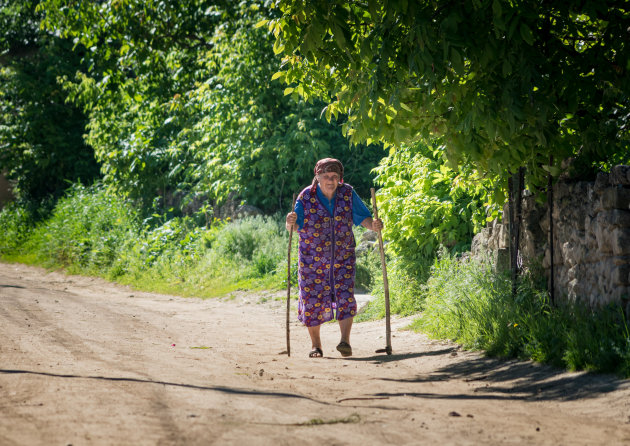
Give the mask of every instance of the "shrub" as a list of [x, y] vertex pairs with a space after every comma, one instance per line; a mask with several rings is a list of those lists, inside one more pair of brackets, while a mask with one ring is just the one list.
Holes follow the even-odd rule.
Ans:
[[13, 254], [29, 235], [34, 225], [34, 219], [32, 213], [25, 207], [19, 205], [14, 202], [9, 202], [0, 212], [0, 254], [3, 255]]
[[510, 279], [506, 276], [495, 272], [494, 265], [488, 260], [459, 259], [442, 250], [426, 286], [426, 297], [423, 316], [415, 322], [413, 326], [425, 330], [433, 336], [454, 340], [467, 348], [484, 350], [491, 355], [529, 359], [573, 370], [587, 370], [616, 373], [626, 377], [630, 377], [630, 330], [624, 313], [618, 304], [592, 310], [582, 302], [551, 304], [546, 292], [535, 288], [533, 279], [525, 277], [519, 285], [516, 296], [512, 295]]
[[[422, 310], [424, 299], [424, 285], [416, 276], [410, 274], [399, 259], [386, 258], [389, 290], [390, 308], [391, 313], [406, 316], [418, 313]], [[368, 256], [359, 257], [357, 271], [364, 269], [368, 270], [371, 285], [370, 293], [375, 297], [368, 305], [363, 313], [359, 316], [358, 321], [370, 320], [384, 317], [386, 313], [383, 274], [379, 252], [375, 251]]]
[[[89, 187], [74, 185], [54, 208], [47, 219], [35, 224], [27, 208], [12, 206], [0, 213], [0, 228], [7, 237], [0, 239], [4, 258], [10, 250], [19, 253], [17, 261], [27, 261], [54, 267], [62, 266], [76, 272], [98, 275], [147, 290], [199, 296], [223, 295], [236, 289], [278, 289], [286, 287], [288, 233], [284, 227], [284, 216], [244, 218], [233, 222], [214, 220], [209, 228], [198, 226], [192, 217], [176, 217], [163, 222], [153, 218], [154, 227], [143, 227], [133, 205], [101, 185]], [[292, 247], [291, 284], [297, 286], [298, 235], [294, 233]], [[366, 282], [371, 282], [370, 269], [358, 262]]]
[[391, 251], [406, 264], [402, 267], [424, 282], [429, 265], [433, 262], [439, 245], [444, 245], [455, 251], [462, 251], [469, 248], [474, 233], [483, 227], [489, 214], [491, 219], [498, 216], [498, 209], [492, 203], [490, 192], [496, 185], [493, 179], [484, 178], [478, 173], [464, 166], [459, 169], [450, 168], [442, 158], [442, 148], [418, 144], [401, 147], [382, 160], [379, 166], [373, 170], [379, 174], [375, 180], [382, 187], [379, 191], [380, 215], [385, 223], [384, 236], [390, 243]]
[[65, 197], [60, 199], [54, 209], [50, 218], [37, 225], [27, 243], [27, 249], [32, 252], [36, 252], [39, 258], [46, 263], [55, 263], [61, 265], [75, 265], [81, 268], [98, 271], [111, 265], [122, 248], [129, 240], [133, 240], [140, 230], [137, 217], [132, 206], [124, 200], [99, 184], [89, 187], [75, 184], [68, 191]]

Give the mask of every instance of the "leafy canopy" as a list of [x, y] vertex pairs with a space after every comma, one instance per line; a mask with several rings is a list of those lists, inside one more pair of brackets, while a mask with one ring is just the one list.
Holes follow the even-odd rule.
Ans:
[[207, 197], [215, 204], [235, 192], [238, 197], [267, 211], [290, 207], [291, 195], [310, 181], [314, 162], [323, 156], [336, 156], [355, 166], [348, 180], [366, 192], [371, 180], [368, 170], [377, 163], [382, 151], [356, 147], [350, 151], [337, 123], [330, 124], [319, 117], [323, 103], [310, 103], [298, 97], [284, 96], [282, 83], [271, 80], [279, 62], [272, 49], [273, 39], [264, 29], [255, 29], [253, 24], [272, 14], [263, 1], [221, 2], [204, 0], [170, 1], [111, 0], [100, 2], [69, 2], [65, 0], [46, 0], [41, 7], [46, 13], [45, 24], [85, 48], [87, 70], [64, 78], [63, 84], [73, 103], [82, 105], [89, 116], [87, 139], [101, 163], [105, 182], [150, 206], [156, 196], [188, 196], [190, 200]]
[[85, 144], [82, 137], [86, 119], [80, 109], [67, 103], [67, 95], [58, 84], [57, 77], [70, 74], [81, 68], [80, 54], [74, 51], [71, 43], [38, 28], [42, 15], [36, 12], [37, 1], [10, 0], [2, 3], [0, 14], [0, 90], [0, 171], [5, 171], [13, 183], [13, 191], [19, 199], [31, 199], [40, 200], [49, 196], [59, 197], [71, 181], [90, 181], [99, 173], [92, 149]]
[[59, 0], [45, 0], [38, 8], [44, 15], [43, 26], [74, 42], [77, 51], [84, 50], [84, 69], [62, 77], [62, 84], [72, 103], [82, 107], [88, 116], [86, 141], [94, 150], [101, 167], [105, 182], [148, 206], [156, 195], [163, 195], [187, 184], [186, 171], [181, 166], [192, 158], [188, 151], [173, 147], [172, 143], [188, 125], [192, 115], [181, 98], [196, 82], [197, 56], [211, 48], [211, 39], [216, 28], [226, 18], [220, 2], [201, 0], [188, 0], [181, 2], [150, 0], [146, 2], [136, 0], [92, 2]]
[[278, 0], [280, 18], [258, 23], [267, 26], [276, 38], [274, 50], [283, 55], [282, 69], [276, 75], [289, 85], [286, 92], [324, 99], [327, 103], [326, 117], [349, 114], [343, 129], [353, 142], [379, 141], [396, 145], [421, 139], [442, 141], [448, 159], [456, 163], [471, 163], [481, 170], [501, 174], [524, 166], [528, 168], [530, 180], [540, 183], [547, 170], [557, 174], [557, 168], [548, 166], [550, 155], [554, 155], [556, 162], [574, 155], [587, 166], [597, 163], [614, 162], [628, 156], [630, 105], [630, 50], [627, 37], [630, 24], [630, 7], [627, 2], [614, 0], [549, 2], [495, 0], [435, 1], [381, 0], [353, 1], [329, 0]]
[[468, 248], [473, 236], [486, 224], [486, 220], [496, 218], [498, 211], [492, 204], [487, 192], [495, 186], [488, 180], [482, 180], [476, 172], [469, 168], [453, 169], [444, 164], [440, 155], [440, 147], [419, 143], [414, 145], [404, 145], [384, 159], [375, 170], [378, 174], [375, 180], [381, 187], [379, 194], [381, 203], [379, 213], [385, 223], [384, 235], [391, 243], [390, 247], [408, 269], [421, 276], [422, 269], [433, 263], [440, 244], [458, 252]]

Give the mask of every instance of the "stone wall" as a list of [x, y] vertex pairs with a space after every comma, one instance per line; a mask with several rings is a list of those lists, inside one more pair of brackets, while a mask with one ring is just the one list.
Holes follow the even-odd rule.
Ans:
[[[615, 301], [624, 305], [630, 312], [630, 166], [615, 166], [610, 173], [599, 173], [595, 182], [561, 180], [554, 187], [554, 208], [553, 212], [554, 232], [554, 277], [556, 298], [573, 300], [585, 300], [593, 306]], [[548, 278], [550, 270], [550, 253], [548, 239], [549, 220], [547, 206], [536, 203], [536, 198], [526, 192], [523, 198], [523, 221], [521, 229], [520, 256], [519, 262], [524, 268], [541, 267]], [[508, 230], [506, 224], [494, 222], [473, 239], [473, 256], [488, 251], [497, 259], [497, 264], [502, 268], [509, 267]]]

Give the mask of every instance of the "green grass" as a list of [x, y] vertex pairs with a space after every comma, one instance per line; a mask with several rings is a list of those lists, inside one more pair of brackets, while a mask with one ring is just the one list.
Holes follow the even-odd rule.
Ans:
[[[390, 305], [390, 312], [403, 316], [407, 316], [421, 312], [424, 300], [424, 285], [420, 279], [411, 274], [398, 262], [388, 256], [386, 260]], [[358, 322], [383, 318], [386, 312], [384, 294], [383, 272], [379, 253], [375, 252], [365, 256], [362, 263], [367, 266], [372, 281], [370, 293], [376, 297], [370, 302], [366, 308], [357, 318]]]
[[29, 236], [30, 230], [34, 223], [34, 218], [33, 213], [29, 211], [27, 207], [22, 207], [12, 201], [5, 206], [0, 213], [0, 253], [15, 253]]
[[[134, 205], [99, 185], [88, 187], [75, 185], [58, 202], [47, 219], [36, 222], [25, 209], [15, 206], [6, 207], [0, 214], [0, 255], [3, 260], [39, 265], [49, 268], [63, 268], [70, 273], [94, 275], [133, 286], [138, 289], [186, 296], [211, 297], [222, 296], [236, 290], [280, 289], [286, 286], [286, 262], [288, 235], [279, 217], [254, 217], [231, 222], [215, 221], [210, 228], [199, 227], [192, 218], [175, 218], [153, 227], [146, 225], [135, 210]], [[297, 259], [297, 244], [294, 237], [293, 259]], [[296, 268], [293, 266], [293, 280], [297, 280]]]
[[434, 267], [425, 289], [425, 298], [422, 316], [414, 322], [413, 328], [425, 331], [435, 338], [450, 339], [469, 349], [486, 351], [489, 355], [510, 358], [530, 359], [572, 370], [583, 370], [614, 373], [624, 377], [630, 377], [630, 330], [623, 309], [618, 305], [614, 305], [593, 309], [579, 302], [574, 304], [565, 303], [551, 304], [546, 292], [540, 290], [530, 278], [525, 277], [519, 285], [516, 296], [512, 296], [511, 283], [506, 275], [496, 273], [491, 262], [469, 259], [461, 261], [443, 251]]

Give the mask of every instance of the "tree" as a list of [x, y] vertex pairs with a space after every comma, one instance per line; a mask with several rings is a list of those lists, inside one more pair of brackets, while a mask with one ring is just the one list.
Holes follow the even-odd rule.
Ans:
[[[322, 104], [284, 96], [282, 84], [270, 80], [279, 62], [272, 52], [273, 38], [262, 29], [254, 29], [253, 24], [271, 14], [264, 2], [254, 0], [237, 3], [196, 0], [181, 2], [162, 0], [140, 1], [69, 2], [64, 0], [46, 0], [46, 25], [86, 48], [87, 70], [66, 78], [64, 84], [74, 102], [83, 105], [90, 118], [87, 139], [101, 163], [105, 181], [149, 206], [157, 195], [164, 196], [175, 193], [190, 197], [197, 193], [207, 197], [214, 205], [235, 191], [238, 197], [269, 212], [290, 207], [291, 195], [311, 179], [312, 166], [318, 157], [348, 154], [348, 145], [338, 126], [319, 118]], [[384, 152], [357, 147], [351, 150], [349, 160], [368, 161], [353, 172], [358, 186], [366, 193], [371, 181], [369, 171]]]
[[376, 170], [378, 174], [375, 180], [380, 187], [379, 194], [382, 202], [378, 213], [385, 221], [384, 235], [390, 243], [390, 249], [415, 277], [426, 275], [441, 245], [455, 251], [469, 249], [472, 238], [487, 222], [487, 215], [497, 215], [498, 210], [489, 203], [488, 191], [493, 188], [488, 179], [482, 180], [476, 172], [465, 165], [458, 169], [449, 168], [442, 160], [440, 147], [419, 143], [414, 145], [403, 145], [381, 161]]
[[196, 163], [200, 184], [212, 192], [215, 197], [226, 196], [230, 190], [236, 190], [243, 199], [268, 211], [290, 208], [291, 195], [312, 181], [314, 163], [323, 157], [332, 156], [343, 160], [347, 173], [345, 180], [355, 186], [360, 194], [367, 196], [372, 182], [370, 172], [384, 154], [381, 148], [369, 150], [363, 145], [351, 148], [341, 133], [338, 122], [328, 123], [320, 117], [323, 104], [320, 100], [310, 103], [298, 97], [284, 96], [282, 84], [271, 81], [279, 60], [272, 52], [272, 38], [261, 29], [254, 29], [253, 25], [270, 12], [249, 9], [242, 12], [222, 28], [213, 38], [213, 48], [203, 60], [209, 75], [206, 81], [190, 92], [190, 101], [199, 117], [193, 126]]
[[173, 146], [172, 142], [190, 125], [194, 113], [186, 108], [185, 95], [198, 80], [198, 56], [212, 48], [211, 40], [216, 28], [230, 14], [229, 2], [201, 0], [170, 1], [166, 0], [124, 1], [111, 0], [99, 2], [48, 0], [42, 2], [39, 9], [45, 16], [43, 23], [48, 29], [75, 43], [78, 50], [84, 49], [83, 58], [85, 68], [63, 78], [63, 85], [73, 103], [83, 108], [88, 117], [86, 140], [93, 149], [100, 163], [104, 181], [119, 191], [139, 201], [145, 209], [150, 208], [156, 196], [165, 196], [187, 182], [185, 165], [193, 158], [191, 152]]
[[0, 11], [0, 29], [4, 30], [0, 38], [0, 119], [0, 170], [6, 170], [9, 178], [14, 182], [14, 191], [19, 198], [37, 200], [49, 196], [58, 196], [69, 186], [69, 182], [78, 180], [88, 182], [98, 175], [98, 167], [92, 149], [85, 144], [82, 137], [86, 119], [81, 111], [67, 102], [67, 95], [59, 85], [57, 77], [75, 72], [80, 66], [80, 54], [74, 53], [71, 43], [39, 29], [41, 15], [35, 11], [38, 2], [11, 0], [3, 2]]
[[433, 1], [383, 0], [351, 1], [331, 0], [279, 0], [280, 17], [264, 22], [276, 38], [275, 51], [283, 55], [282, 70], [275, 75], [289, 85], [286, 92], [327, 101], [326, 116], [349, 115], [343, 129], [353, 142], [374, 141], [397, 145], [421, 139], [442, 142], [445, 156], [453, 163], [469, 163], [484, 172], [502, 176], [526, 166], [530, 184], [542, 185], [548, 171], [556, 175], [561, 161], [572, 156], [585, 167], [628, 159], [630, 108], [630, 52], [627, 35], [630, 24], [630, 9], [625, 1], [516, 2], [504, 0]]

